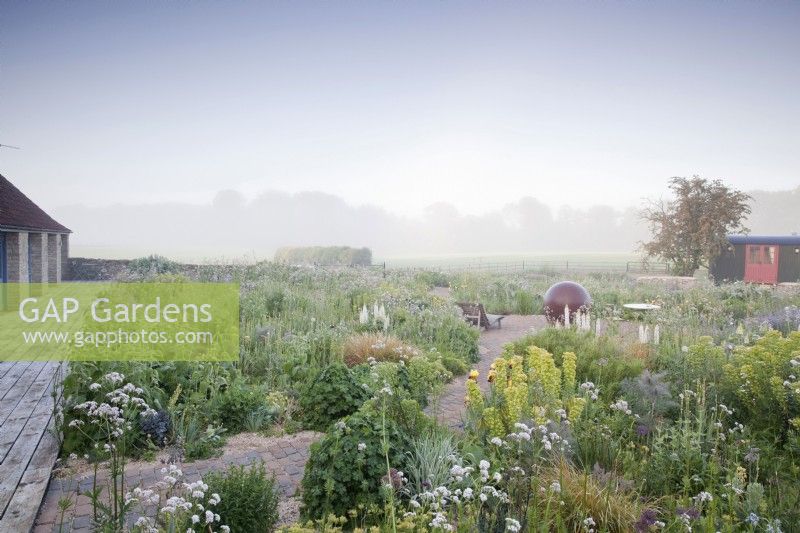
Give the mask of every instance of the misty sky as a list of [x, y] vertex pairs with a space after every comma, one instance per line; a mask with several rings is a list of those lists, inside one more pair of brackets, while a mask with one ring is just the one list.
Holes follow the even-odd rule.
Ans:
[[207, 203], [222, 189], [236, 189], [251, 199], [266, 191], [320, 191], [337, 195], [353, 206], [370, 204], [404, 216], [421, 214], [432, 202], [449, 202], [463, 213], [486, 214], [529, 195], [555, 209], [566, 202], [580, 208], [599, 203], [622, 208], [662, 194], [671, 175], [719, 177], [742, 189], [794, 189], [800, 182], [800, 31], [800, 3], [794, 2], [579, 2], [333, 2], [139, 2], [1, 3], [0, 16], [0, 143], [23, 146], [22, 151], [0, 150], [0, 171], [43, 206], [133, 204], [168, 201]]

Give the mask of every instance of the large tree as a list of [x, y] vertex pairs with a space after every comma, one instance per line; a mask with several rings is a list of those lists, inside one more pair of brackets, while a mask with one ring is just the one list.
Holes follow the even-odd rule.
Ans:
[[750, 231], [742, 224], [751, 211], [749, 206], [750, 196], [740, 191], [728, 187], [719, 180], [708, 180], [695, 175], [691, 178], [677, 177], [671, 178], [669, 187], [674, 195], [673, 200], [652, 202], [642, 212], [643, 218], [649, 222], [653, 240], [642, 245], [642, 249], [648, 256], [662, 259], [668, 262], [677, 275], [692, 275], [696, 269], [702, 266], [708, 267], [726, 244], [726, 235], [732, 233], [746, 233]]

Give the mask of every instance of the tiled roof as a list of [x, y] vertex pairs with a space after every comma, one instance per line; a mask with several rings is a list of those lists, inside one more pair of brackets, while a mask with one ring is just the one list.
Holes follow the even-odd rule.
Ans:
[[24, 230], [58, 233], [71, 233], [69, 229], [57, 222], [26, 196], [9, 181], [4, 176], [0, 175], [0, 230]]

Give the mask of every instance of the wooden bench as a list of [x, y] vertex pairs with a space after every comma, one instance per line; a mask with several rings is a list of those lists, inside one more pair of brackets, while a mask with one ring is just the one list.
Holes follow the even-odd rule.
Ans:
[[506, 317], [503, 315], [494, 315], [486, 313], [483, 304], [467, 303], [462, 302], [456, 304], [461, 310], [465, 319], [473, 325], [481, 328], [489, 329], [493, 327], [501, 328], [501, 320]]

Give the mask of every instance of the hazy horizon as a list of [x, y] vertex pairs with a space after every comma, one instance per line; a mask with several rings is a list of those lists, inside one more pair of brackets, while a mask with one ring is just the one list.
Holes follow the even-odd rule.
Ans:
[[[642, 204], [620, 209], [602, 205], [581, 209], [564, 206], [555, 210], [530, 196], [509, 202], [500, 209], [479, 215], [462, 214], [454, 206], [442, 202], [429, 206], [419, 218], [403, 216], [375, 206], [353, 206], [336, 196], [317, 191], [292, 194], [270, 191], [250, 201], [235, 191], [225, 190], [218, 193], [213, 202], [206, 204], [169, 203], [153, 204], [116, 204], [104, 207], [77, 205], [53, 207], [49, 212], [75, 232], [71, 240], [72, 255], [112, 258], [129, 258], [156, 253], [176, 259], [198, 261], [223, 258], [237, 260], [269, 259], [277, 248], [284, 246], [342, 245], [370, 247], [377, 260], [506, 256], [529, 257], [609, 254], [619, 259], [637, 254], [638, 243], [648, 238], [648, 228], [639, 215]], [[788, 191], [750, 191], [752, 211], [747, 223], [752, 233], [787, 234], [800, 231], [800, 190], [800, 186]]]

